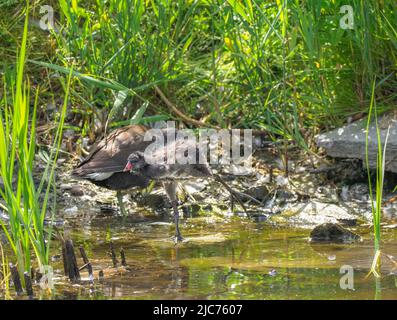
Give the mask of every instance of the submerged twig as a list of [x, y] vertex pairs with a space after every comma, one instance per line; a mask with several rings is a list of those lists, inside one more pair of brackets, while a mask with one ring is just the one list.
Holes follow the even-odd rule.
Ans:
[[64, 267], [67, 271], [66, 275], [67, 275], [72, 282], [76, 282], [80, 280], [80, 275], [74, 250], [74, 248], [72, 240], [68, 239], [64, 241], [64, 248], [63, 250], [65, 262], [64, 260]]
[[114, 266], [116, 269], [118, 262], [118, 260], [117, 260], [113, 245], [113, 242], [110, 242], [110, 255], [112, 259], [113, 264], [113, 268]]
[[89, 260], [83, 247], [84, 246], [80, 246], [79, 248], [81, 256], [82, 256], [84, 262], [84, 266], [79, 269], [80, 270], [87, 268], [87, 269], [89, 276], [90, 280], [93, 280], [93, 271], [92, 266]]
[[123, 266], [127, 266], [125, 255], [124, 249], [122, 247], [120, 250], [121, 261], [121, 265]]
[[25, 272], [24, 274], [24, 278], [25, 282], [26, 292], [29, 298], [33, 298], [34, 295], [33, 290], [31, 278], [28, 272]]

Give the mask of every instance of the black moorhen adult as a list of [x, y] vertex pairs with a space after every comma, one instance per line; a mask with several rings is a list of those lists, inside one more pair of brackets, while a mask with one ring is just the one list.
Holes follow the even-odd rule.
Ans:
[[[178, 181], [193, 178], [212, 178], [222, 184], [239, 203], [246, 212], [245, 207], [238, 195], [238, 193], [231, 189], [219, 175], [214, 174], [206, 161], [206, 156], [202, 154], [196, 143], [184, 140], [184, 141], [177, 140], [172, 142], [166, 143], [162, 146], [156, 147], [151, 154], [145, 153], [140, 150], [134, 151], [129, 155], [124, 170], [138, 176], [139, 175], [144, 179], [161, 181], [164, 189], [172, 205], [174, 213], [175, 229], [175, 238], [176, 242], [184, 241], [179, 229], [179, 214], [177, 206], [177, 198], [176, 193]], [[187, 149], [193, 150], [191, 159], [195, 157], [194, 163], [181, 164], [174, 160], [170, 164], [167, 157], [167, 148], [174, 148], [177, 154], [182, 152], [186, 156], [188, 152]], [[200, 160], [205, 163], [199, 163]]]
[[125, 208], [122, 199], [122, 195], [121, 191], [136, 187], [143, 188], [147, 187], [150, 181], [147, 177], [128, 172], [123, 171], [127, 159], [130, 153], [136, 151], [144, 151], [150, 142], [144, 141], [144, 137], [147, 127], [140, 125], [132, 125], [120, 128], [113, 131], [96, 145], [92, 149], [90, 153], [72, 172], [72, 176], [78, 179], [84, 179], [89, 181], [98, 186], [117, 191], [117, 197], [122, 214], [126, 214]]

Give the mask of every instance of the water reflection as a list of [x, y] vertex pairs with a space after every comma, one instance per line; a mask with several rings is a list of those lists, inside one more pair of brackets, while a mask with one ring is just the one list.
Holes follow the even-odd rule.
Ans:
[[[361, 243], [353, 245], [341, 245], [309, 244], [307, 240], [309, 231], [273, 227], [264, 223], [251, 222], [244, 220], [233, 220], [209, 223], [207, 219], [190, 219], [189, 223], [183, 225], [185, 237], [190, 241], [177, 246], [172, 243], [172, 225], [165, 223], [152, 223], [157, 220], [153, 217], [127, 220], [102, 217], [91, 221], [85, 226], [76, 224], [73, 228], [72, 235], [76, 243], [84, 245], [95, 270], [105, 269], [111, 266], [111, 261], [107, 254], [109, 238], [113, 241], [116, 249], [124, 248], [130, 271], [109, 276], [100, 282], [96, 281], [92, 289], [87, 285], [82, 285], [77, 288], [66, 285], [58, 285], [56, 291], [57, 297], [88, 299], [189, 299], [193, 298], [210, 299], [391, 299], [397, 299], [396, 274], [388, 275], [395, 266], [389, 261], [384, 261], [382, 268], [383, 278], [376, 281], [371, 277], [365, 278], [372, 262], [373, 254], [372, 241], [369, 236]], [[354, 269], [354, 290], [344, 290], [339, 287], [341, 265], [351, 265]], [[389, 230], [384, 233], [383, 251], [393, 256], [397, 256], [397, 246], [394, 240], [397, 231]]]

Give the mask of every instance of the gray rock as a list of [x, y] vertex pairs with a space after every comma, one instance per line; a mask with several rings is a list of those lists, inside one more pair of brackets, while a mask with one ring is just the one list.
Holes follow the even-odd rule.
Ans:
[[[249, 188], [246, 192], [248, 195], [258, 200], [258, 201], [262, 201], [266, 199], [269, 193], [269, 192], [266, 186], [264, 185], [262, 186], [258, 186]], [[248, 199], [243, 199], [246, 200], [250, 200]], [[244, 196], [241, 197], [244, 198]]]
[[[365, 166], [366, 148], [366, 118], [360, 120], [342, 127], [317, 136], [316, 139], [318, 146], [324, 148], [329, 156], [337, 158], [351, 158], [362, 159]], [[397, 120], [394, 113], [389, 113], [378, 118], [378, 124], [380, 131], [382, 147], [384, 144], [389, 127], [389, 136], [386, 151], [386, 171], [397, 172]], [[368, 139], [368, 144], [369, 166], [376, 169], [376, 160], [378, 148], [377, 135], [375, 121], [370, 124]]]
[[310, 234], [310, 242], [321, 242], [344, 243], [348, 243], [362, 240], [360, 236], [346, 229], [339, 224], [331, 223], [325, 223], [315, 227]]
[[67, 215], [72, 216], [77, 214], [78, 212], [78, 207], [76, 206], [72, 206], [74, 207], [66, 208], [64, 210], [65, 215]]
[[201, 180], [190, 181], [183, 183], [183, 188], [190, 194], [195, 194], [200, 192], [204, 190], [208, 184], [208, 181], [206, 181], [199, 179]]

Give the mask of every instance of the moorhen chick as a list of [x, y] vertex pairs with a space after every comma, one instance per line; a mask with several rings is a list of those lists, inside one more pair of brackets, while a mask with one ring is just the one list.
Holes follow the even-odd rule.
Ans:
[[180, 153], [186, 149], [184, 153], [186, 157], [191, 141], [178, 141], [167, 142], [162, 146], [157, 147], [150, 155], [146, 154], [140, 150], [134, 151], [128, 156], [126, 165], [123, 172], [129, 172], [134, 176], [141, 176], [144, 180], [148, 179], [162, 182], [165, 191], [172, 205], [174, 213], [175, 229], [175, 238], [176, 242], [184, 241], [179, 228], [179, 214], [177, 204], [177, 198], [176, 193], [178, 181], [193, 178], [212, 178], [222, 184], [230, 193], [232, 197], [236, 199], [246, 212], [245, 207], [238, 195], [238, 193], [231, 189], [221, 177], [213, 173], [207, 162], [203, 163], [199, 163], [199, 159], [202, 161], [206, 159], [205, 155], [200, 155], [201, 152], [196, 143], [190, 146], [193, 156], [197, 159], [192, 163], [181, 164], [176, 161], [167, 161], [167, 148], [174, 148], [176, 154]]
[[138, 151], [144, 151], [150, 142], [144, 141], [144, 137], [147, 127], [140, 125], [131, 125], [125, 127], [119, 128], [113, 131], [96, 145], [92, 149], [90, 153], [72, 172], [74, 178], [87, 180], [98, 186], [117, 191], [117, 197], [122, 214], [126, 214], [125, 208], [122, 199], [122, 195], [121, 191], [136, 187], [143, 188], [147, 187], [150, 181], [147, 177], [128, 172], [123, 171], [125, 166], [126, 160], [131, 152]]

